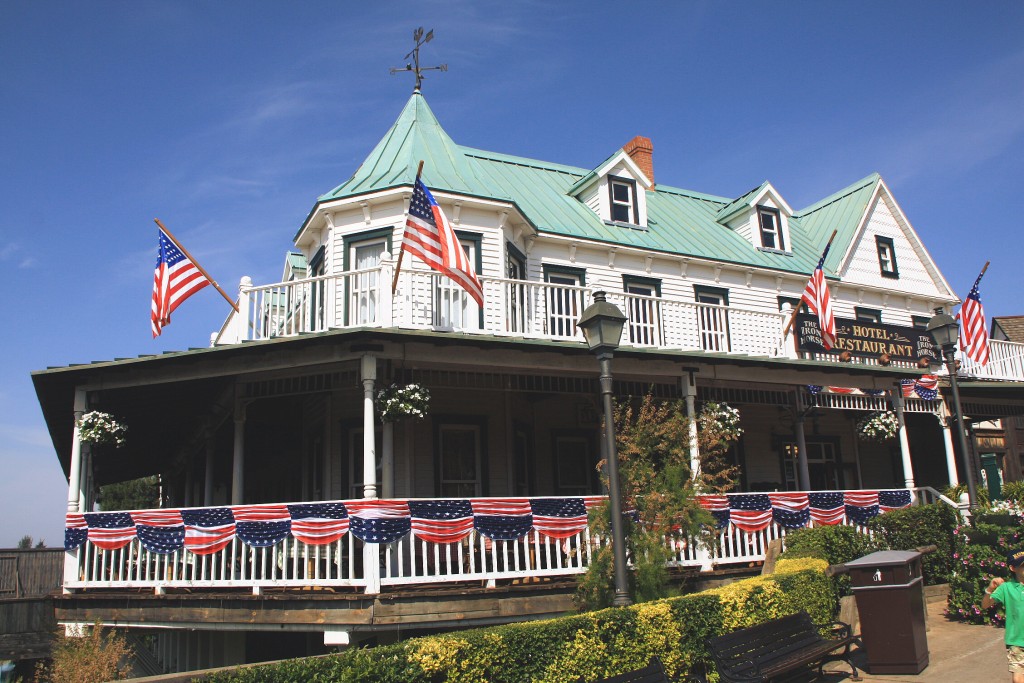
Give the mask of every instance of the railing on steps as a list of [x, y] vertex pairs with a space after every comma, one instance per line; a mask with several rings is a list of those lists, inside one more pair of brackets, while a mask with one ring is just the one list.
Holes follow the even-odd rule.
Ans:
[[[65, 591], [105, 588], [150, 588], [159, 593], [175, 588], [246, 589], [257, 593], [269, 588], [346, 588], [376, 594], [384, 587], [481, 581], [492, 585], [499, 580], [519, 581], [571, 576], [585, 572], [607, 539], [590, 532], [587, 511], [605, 500], [601, 496], [520, 498], [359, 500], [192, 509], [68, 515]], [[791, 527], [846, 523], [867, 533], [866, 520], [890, 508], [940, 501], [957, 509], [958, 504], [929, 487], [875, 491], [793, 492], [736, 494], [700, 497], [703, 504], [721, 523], [710, 546], [693, 536], [667, 537], [674, 567], [709, 570], [716, 566], [763, 561], [770, 541], [784, 538]]]

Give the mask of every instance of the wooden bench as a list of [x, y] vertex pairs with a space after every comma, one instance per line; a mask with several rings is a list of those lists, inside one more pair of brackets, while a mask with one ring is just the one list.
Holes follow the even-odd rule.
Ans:
[[[817, 665], [819, 677], [826, 662], [833, 661], [844, 661], [852, 668], [852, 681], [861, 681], [857, 669], [850, 660], [850, 647], [854, 640], [851, 627], [843, 622], [832, 622], [830, 637], [823, 637], [819, 626], [813, 623], [807, 612], [801, 612], [755, 626], [738, 630], [728, 634], [708, 639], [706, 643], [720, 677], [720, 682], [749, 683], [773, 681], [812, 665]], [[841, 647], [843, 652], [836, 653]]]
[[[657, 657], [652, 657], [647, 666], [641, 669], [597, 680], [593, 683], [669, 683], [669, 680], [661, 662]], [[584, 678], [580, 677], [577, 683], [586, 683]]]

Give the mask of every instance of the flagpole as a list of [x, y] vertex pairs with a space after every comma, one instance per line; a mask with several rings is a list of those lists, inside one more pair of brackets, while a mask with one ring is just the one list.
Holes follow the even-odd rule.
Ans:
[[[800, 302], [798, 302], [788, 322], [784, 329], [783, 334], [784, 338], [788, 334], [795, 321], [800, 310]], [[837, 233], [837, 229], [835, 229], [829, 239], [823, 252], [823, 254], [829, 249]]]
[[[397, 262], [392, 285], [392, 297], [396, 290], [402, 262], [404, 254], [404, 236], [405, 228], [403, 223], [403, 237], [401, 241], [400, 253]], [[424, 165], [424, 161], [420, 159], [417, 170], [416, 179], [414, 182], [414, 189], [415, 191], [415, 186], [419, 181], [422, 171]], [[407, 221], [408, 219], [408, 211], [407, 213]]]
[[185, 256], [191, 260], [191, 261], [201, 273], [225, 299], [232, 307], [236, 313], [240, 313], [238, 306], [224, 291], [218, 284], [174, 236], [162, 223], [158, 218], [154, 218], [155, 222], [164, 233]]

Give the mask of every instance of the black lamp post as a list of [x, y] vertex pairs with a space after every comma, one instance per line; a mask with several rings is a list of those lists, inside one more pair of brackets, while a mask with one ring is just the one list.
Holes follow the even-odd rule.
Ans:
[[976, 508], [978, 502], [973, 469], [966, 441], [957, 376], [955, 354], [959, 332], [959, 325], [953, 317], [943, 312], [940, 307], [928, 323], [927, 329], [942, 352], [948, 372], [952, 396], [952, 408], [955, 421], [962, 461], [967, 482], [970, 509]]
[[614, 304], [607, 302], [605, 291], [596, 291], [593, 296], [593, 303], [583, 311], [578, 323], [591, 350], [595, 352], [600, 365], [600, 384], [603, 403], [610, 504], [611, 512], [612, 542], [615, 591], [613, 606], [624, 606], [633, 604], [628, 592], [625, 540], [622, 525], [622, 512], [614, 422], [612, 408], [612, 384], [611, 361], [614, 351], [619, 345], [626, 317]]

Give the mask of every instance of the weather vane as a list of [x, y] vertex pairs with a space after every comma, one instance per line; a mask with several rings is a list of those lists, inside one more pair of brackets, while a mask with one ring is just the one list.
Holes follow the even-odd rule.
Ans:
[[448, 65], [444, 64], [432, 67], [421, 67], [419, 61], [419, 51], [421, 46], [431, 41], [433, 37], [433, 28], [424, 35], [424, 31], [423, 27], [419, 27], [414, 30], [413, 35], [415, 47], [403, 58], [407, 60], [412, 58], [412, 63], [407, 63], [405, 67], [391, 68], [389, 72], [393, 75], [399, 72], [413, 72], [415, 75], [415, 85], [414, 92], [420, 91], [423, 78], [423, 71], [432, 70], [438, 70], [444, 72], [448, 71]]

